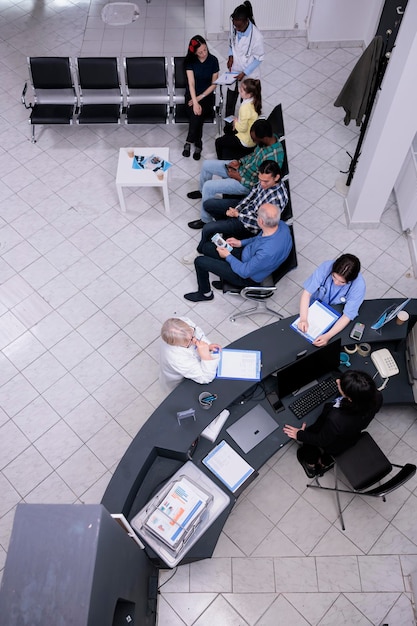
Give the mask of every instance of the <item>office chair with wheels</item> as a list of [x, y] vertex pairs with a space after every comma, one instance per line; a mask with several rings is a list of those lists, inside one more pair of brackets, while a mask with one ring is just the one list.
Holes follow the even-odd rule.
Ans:
[[[345, 526], [340, 502], [339, 493], [349, 493], [357, 495], [380, 498], [385, 502], [385, 496], [401, 486], [416, 474], [416, 466], [408, 463], [403, 466], [391, 463], [368, 432], [362, 432], [357, 443], [341, 454], [334, 457], [335, 461], [334, 469], [335, 487], [325, 487], [321, 485], [317, 476], [314, 483], [310, 483], [306, 487], [335, 491], [342, 530], [345, 530]], [[343, 474], [352, 487], [344, 489], [338, 487], [339, 472]], [[398, 472], [385, 482], [377, 485], [392, 471], [393, 467], [400, 468]]]
[[122, 109], [122, 92], [118, 68], [118, 60], [114, 57], [85, 57], [77, 59], [80, 95], [80, 103], [77, 124], [96, 124], [119, 123]]
[[25, 83], [22, 94], [22, 102], [27, 109], [31, 109], [29, 122], [32, 128], [31, 142], [36, 143], [35, 132], [35, 125], [64, 124], [72, 124], [77, 98], [71, 71], [70, 59], [66, 57], [28, 57], [28, 61], [30, 81], [32, 90], [33, 101], [27, 96], [28, 82]]
[[297, 257], [293, 227], [289, 224], [293, 245], [290, 253], [286, 260], [270, 275], [258, 286], [251, 286], [241, 289], [227, 283], [223, 283], [223, 293], [229, 293], [233, 295], [239, 295], [245, 299], [255, 303], [255, 305], [247, 310], [234, 312], [229, 319], [233, 322], [240, 317], [247, 317], [257, 313], [273, 314], [282, 320], [282, 315], [273, 309], [267, 306], [266, 302], [274, 293], [277, 289], [276, 285], [286, 274], [297, 267]]
[[124, 59], [125, 77], [127, 96], [126, 124], [154, 123], [168, 123], [170, 99], [167, 77], [167, 62], [165, 57], [128, 57]]

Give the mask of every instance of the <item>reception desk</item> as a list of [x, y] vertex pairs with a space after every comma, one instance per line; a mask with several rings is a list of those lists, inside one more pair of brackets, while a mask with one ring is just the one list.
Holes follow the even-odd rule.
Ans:
[[[50, 624], [56, 615], [75, 614], [75, 608], [66, 609], [69, 599], [77, 597], [76, 619], [79, 626], [116, 626], [127, 623], [137, 626], [153, 626], [156, 620], [158, 569], [167, 567], [148, 544], [142, 550], [109, 515], [122, 513], [130, 522], [170, 478], [185, 465], [210, 483], [210, 488], [215, 483], [226, 506], [213, 520], [200, 535], [188, 551], [184, 550], [180, 564], [211, 557], [223, 527], [241, 491], [245, 489], [250, 479], [234, 494], [206, 468], [202, 460], [220, 440], [226, 440], [256, 471], [290, 439], [282, 431], [283, 424], [301, 425], [287, 405], [292, 401], [284, 397], [282, 411], [275, 413], [267, 398], [267, 392], [277, 387], [275, 372], [294, 362], [298, 353], [320, 351], [289, 327], [295, 316], [263, 327], [231, 344], [232, 348], [260, 350], [262, 354], [261, 382], [216, 379], [203, 387], [186, 379], [162, 402], [139, 431], [119, 463], [99, 505], [20, 505], [16, 516], [0, 593], [0, 612], [9, 625], [25, 624], [38, 611], [42, 611], [42, 623]], [[399, 326], [393, 320], [378, 332], [370, 328], [387, 306], [401, 302], [392, 300], [364, 301], [358, 319], [366, 325], [362, 340], [375, 349], [386, 347], [391, 351], [401, 372], [390, 379], [383, 392], [385, 404], [415, 404], [406, 364], [406, 336], [417, 320], [417, 298], [406, 305], [411, 318], [408, 323]], [[278, 427], [245, 455], [225, 430], [257, 404], [262, 404]], [[214, 443], [199, 437], [207, 425], [226, 407], [231, 413]], [[373, 376], [376, 370], [370, 357], [356, 353], [350, 356], [352, 367], [367, 371]], [[199, 405], [198, 396], [205, 389], [218, 396], [211, 409], [205, 410]], [[196, 420], [186, 419], [178, 423], [176, 412], [194, 407]], [[342, 345], [352, 344], [349, 333], [353, 323], [341, 335]], [[318, 406], [304, 421], [312, 424], [322, 409]]]
[[[218, 441], [226, 440], [255, 470], [259, 470], [266, 461], [290, 440], [282, 431], [283, 424], [300, 425], [284, 401], [284, 411], [275, 414], [265, 395], [274, 384], [273, 373], [294, 361], [299, 352], [305, 350], [309, 353], [318, 349], [289, 327], [295, 317], [290, 317], [261, 328], [241, 338], [229, 346], [237, 349], [260, 350], [262, 354], [262, 381], [256, 384], [247, 381], [215, 379], [212, 383], [202, 386], [185, 379], [162, 403], [149, 418], [132, 442], [119, 464], [103, 496], [102, 503], [111, 513], [122, 512], [129, 521], [143, 508], [160, 486], [189, 459], [210, 476], [230, 496], [230, 505], [209, 529], [202, 539], [188, 552], [182, 563], [190, 562], [211, 556], [222, 528], [240, 492], [233, 494], [204, 467], [202, 460]], [[417, 319], [417, 300], [413, 300], [406, 306], [410, 316], [409, 324], [397, 325], [393, 320], [378, 331], [369, 328], [388, 305], [399, 304], [402, 300], [389, 299], [364, 301], [358, 319], [366, 325], [362, 341], [371, 344], [372, 348], [389, 347], [400, 368], [400, 374], [392, 378], [383, 393], [385, 404], [413, 404], [414, 400], [406, 369], [405, 344], [407, 333]], [[277, 422], [278, 429], [245, 455], [225, 430], [259, 402]], [[226, 407], [231, 414], [214, 443], [202, 438], [193, 446], [203, 430]], [[350, 357], [353, 368], [364, 370], [373, 375], [377, 372], [370, 358], [354, 354]], [[217, 395], [217, 399], [208, 411], [199, 406], [198, 397], [203, 388]], [[177, 411], [194, 408], [196, 420], [188, 419], [178, 423], [176, 416]], [[341, 335], [342, 345], [352, 344], [349, 334], [353, 326], [352, 322]], [[146, 547], [147, 555], [156, 566], [164, 567], [152, 550]], [[314, 422], [322, 407], [318, 407], [308, 415], [305, 421], [309, 424]]]

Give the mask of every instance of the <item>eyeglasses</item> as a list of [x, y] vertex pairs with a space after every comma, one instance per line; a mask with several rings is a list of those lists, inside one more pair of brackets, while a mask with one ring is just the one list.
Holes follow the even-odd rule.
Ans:
[[194, 327], [193, 332], [188, 344], [187, 344], [186, 348], [189, 348], [192, 344], [194, 337], [195, 339], [195, 334], [196, 330]]

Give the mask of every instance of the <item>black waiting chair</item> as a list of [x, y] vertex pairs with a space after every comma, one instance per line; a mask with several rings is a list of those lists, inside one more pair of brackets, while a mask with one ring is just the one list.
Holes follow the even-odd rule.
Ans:
[[124, 61], [127, 102], [126, 116], [125, 120], [127, 124], [156, 123], [168, 123], [170, 107], [170, 97], [167, 78], [167, 63], [165, 57], [126, 57]]
[[[172, 57], [172, 64], [173, 90], [172, 97], [173, 123], [188, 123], [189, 119], [187, 115], [187, 104], [185, 101], [185, 97], [187, 82], [184, 66], [184, 57]], [[221, 108], [221, 102], [213, 106], [213, 110], [205, 117], [204, 122], [216, 123], [216, 118]]]
[[111, 57], [77, 58], [77, 64], [80, 94], [80, 102], [77, 123], [82, 124], [96, 124], [119, 123], [122, 109], [122, 92], [118, 68], [118, 59]]
[[72, 124], [77, 102], [77, 97], [72, 76], [70, 61], [69, 57], [29, 57], [28, 62], [33, 101], [27, 102], [28, 83], [26, 81], [22, 94], [22, 101], [26, 108], [31, 109], [29, 121], [32, 127], [32, 142], [36, 143], [35, 132], [35, 125], [64, 124]]
[[[342, 529], [345, 530], [345, 526], [340, 502], [339, 493], [347, 493], [369, 497], [380, 498], [385, 501], [385, 496], [401, 486], [416, 474], [416, 466], [408, 463], [403, 466], [391, 463], [368, 432], [362, 432], [357, 443], [341, 454], [334, 457], [335, 461], [334, 467], [335, 487], [325, 487], [321, 485], [317, 476], [313, 482], [306, 487], [335, 491], [336, 495], [339, 515], [341, 521]], [[338, 488], [339, 473], [343, 474], [351, 486], [351, 489]], [[392, 472], [393, 467], [400, 468], [398, 472], [381, 485], [381, 481]]]
[[267, 306], [266, 301], [273, 296], [277, 288], [277, 284], [284, 276], [297, 267], [297, 257], [293, 227], [289, 224], [293, 245], [290, 254], [284, 262], [258, 286], [252, 286], [241, 288], [236, 288], [235, 286], [225, 283], [223, 285], [223, 292], [235, 295], [239, 295], [245, 299], [255, 303], [251, 308], [243, 311], [237, 311], [232, 314], [229, 319], [233, 322], [240, 317], [249, 317], [254, 314], [259, 313], [263, 313], [276, 316], [281, 319], [283, 316], [278, 312]]
[[285, 132], [282, 111], [282, 107], [279, 103], [273, 110], [270, 114], [267, 119], [270, 123], [272, 127], [273, 132], [281, 139], [285, 136]]

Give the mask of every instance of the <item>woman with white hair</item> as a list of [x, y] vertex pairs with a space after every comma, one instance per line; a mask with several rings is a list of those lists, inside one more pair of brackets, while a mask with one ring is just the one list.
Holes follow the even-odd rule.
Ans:
[[212, 344], [201, 329], [190, 320], [185, 318], [170, 318], [164, 322], [161, 330], [160, 357], [160, 382], [165, 391], [171, 392], [185, 377], [201, 384], [207, 384], [215, 378], [218, 362], [220, 348], [219, 344]]

